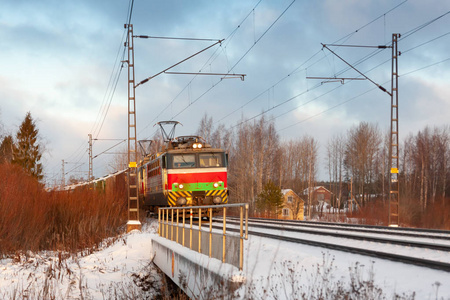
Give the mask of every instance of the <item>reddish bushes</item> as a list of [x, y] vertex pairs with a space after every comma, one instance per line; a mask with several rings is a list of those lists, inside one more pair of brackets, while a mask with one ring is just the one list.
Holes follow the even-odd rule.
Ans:
[[[450, 230], [450, 206], [448, 203], [449, 199], [445, 199], [445, 201], [437, 201], [428, 205], [427, 209], [423, 210], [418, 206], [416, 201], [405, 199], [400, 199], [400, 225], [402, 226], [422, 228]], [[378, 200], [369, 203], [360, 211], [353, 214], [353, 217], [364, 219], [366, 224], [388, 226], [389, 210], [389, 201]]]
[[[364, 219], [365, 220], [364, 224], [373, 225], [381, 225], [388, 226], [388, 216], [389, 218], [388, 212], [389, 208], [388, 201], [376, 200], [365, 205], [362, 209], [357, 211], [353, 213], [351, 217], [356, 218]], [[347, 213], [347, 216], [350, 217], [350, 213]]]
[[37, 251], [42, 250], [57, 250], [74, 251], [95, 246], [105, 238], [118, 234], [118, 228], [126, 222], [126, 208], [124, 204], [123, 195], [116, 195], [112, 197], [107, 197], [102, 193], [89, 190], [70, 192], [47, 192], [43, 190], [43, 186], [27, 174], [19, 167], [4, 163], [0, 168], [0, 256], [23, 250]]
[[427, 228], [434, 229], [450, 230], [450, 205], [449, 198], [429, 203], [426, 209], [422, 209], [421, 207], [417, 205], [417, 201], [414, 202], [405, 200], [403, 206], [400, 207], [404, 208], [400, 211], [403, 222], [413, 227]]

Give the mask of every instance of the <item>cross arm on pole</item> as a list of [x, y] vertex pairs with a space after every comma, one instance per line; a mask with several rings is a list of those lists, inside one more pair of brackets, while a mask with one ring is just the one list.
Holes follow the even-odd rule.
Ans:
[[223, 39], [222, 39], [198, 52], [188, 57], [173, 65], [158, 73], [143, 80], [136, 85], [135, 88], [147, 82], [151, 79], [165, 72], [182, 63], [199, 54], [218, 44], [223, 42], [225, 40]]
[[191, 75], [206, 75], [219, 76], [223, 76], [222, 79], [229, 78], [240, 78], [243, 82], [246, 75], [247, 74], [223, 73], [213, 73], [195, 72], [197, 73], [191, 72], [163, 72], [166, 74], [172, 74]]
[[327, 49], [333, 54], [341, 60], [346, 64], [357, 72], [362, 76], [371, 82], [384, 92], [385, 92], [391, 96], [392, 96], [390, 92], [388, 91], [382, 86], [372, 80], [349, 63], [333, 51], [325, 44], [322, 43], [323, 48], [325, 48]]

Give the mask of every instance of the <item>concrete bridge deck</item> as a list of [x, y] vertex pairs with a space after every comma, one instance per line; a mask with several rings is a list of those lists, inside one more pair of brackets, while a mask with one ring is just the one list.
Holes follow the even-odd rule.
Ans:
[[165, 238], [157, 236], [153, 238], [152, 245], [154, 253], [154, 263], [168, 276], [192, 299], [206, 299], [221, 298], [226, 299], [232, 296], [234, 292], [244, 284], [246, 279], [244, 273], [234, 266], [230, 264], [197, 252]]

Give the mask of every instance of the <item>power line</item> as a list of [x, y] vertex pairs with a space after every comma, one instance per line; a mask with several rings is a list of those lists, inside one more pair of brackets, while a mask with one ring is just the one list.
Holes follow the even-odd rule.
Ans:
[[[291, 125], [285, 127], [281, 129], [277, 130], [277, 132], [279, 132], [297, 125], [301, 123], [305, 122], [311, 119], [327, 112], [338, 107], [343, 105], [360, 97], [378, 88], [375, 88], [377, 87], [370, 89], [360, 94], [338, 104], [329, 108], [314, 115], [308, 117]], [[389, 82], [390, 81], [386, 81], [384, 84]]]
[[[299, 69], [312, 59], [319, 54], [321, 50], [319, 50], [315, 53], [299, 66], [292, 71], [287, 75], [281, 79], [276, 83], [259, 94], [241, 106], [225, 116], [218, 121], [219, 122], [226, 118], [235, 113], [250, 103], [257, 99], [271, 89], [275, 87], [288, 78], [292, 75], [299, 71], [306, 70], [324, 59], [324, 57], [316, 61], [304, 68], [300, 70]], [[405, 0], [388, 11], [343, 37], [332, 43], [337, 43], [343, 40], [347, 40], [353, 35], [376, 21], [399, 7], [409, 0]], [[233, 128], [241, 124], [254, 119], [259, 116], [280, 106], [287, 103], [304, 94], [320, 86], [322, 84], [319, 84], [306, 91], [300, 93], [295, 96], [288, 99], [282, 103], [266, 111], [255, 116], [232, 127]], [[364, 57], [353, 63], [356, 66], [380, 53], [382, 48], [386, 47], [387, 44], [381, 47], [374, 51], [370, 53]], [[335, 74], [338, 76], [346, 72], [352, 68], [348, 67]]]
[[229, 71], [232, 71], [242, 60], [253, 48], [267, 33], [278, 21], [287, 11], [294, 3], [297, 0], [293, 0], [285, 9], [277, 18], [260, 36], [254, 43], [244, 54], [233, 66]]
[[[320, 86], [322, 84], [319, 84], [308, 90], [296, 95], [277, 105], [255, 116], [232, 127], [233, 128], [245, 122], [249, 121], [274, 109], [293, 100], [294, 99]], [[344, 39], [348, 39], [352, 35], [358, 32], [362, 29], [394, 10], [400, 6], [407, 2], [406, 0], [396, 6], [353, 32], [336, 41], [337, 42]], [[239, 110], [251, 102], [258, 98], [269, 90], [277, 85], [282, 81], [297, 71], [300, 67], [296, 68], [296, 69], [273, 85], [269, 88], [262, 92], [242, 106], [231, 113], [227, 115], [220, 120], [222, 120], [232, 114]], [[381, 52], [380, 50], [388, 47], [384, 45], [382, 46], [376, 46], [377, 50], [371, 53], [354, 63], [356, 66]], [[216, 83], [176, 115], [171, 118], [173, 118], [179, 115], [183, 112], [190, 106], [197, 101], [207, 93], [219, 83]], [[253, 46], [246, 52], [230, 70], [232, 70], [244, 57], [251, 49], [255, 45], [257, 40]], [[301, 66], [311, 59], [320, 52], [318, 51], [304, 63]], [[272, 24], [263, 34], [258, 40], [259, 41], [262, 37], [274, 24]], [[338, 73], [340, 74], [344, 73], [351, 68], [347, 68]], [[308, 103], [313, 101], [319, 98], [324, 95], [322, 95], [307, 102]], [[292, 5], [294, 0], [289, 6], [282, 14]], [[309, 66], [310, 67], [319, 61], [316, 62]], [[327, 94], [336, 89], [327, 92]], [[281, 16], [279, 16], [276, 22]]]
[[[286, 12], [293, 4], [296, 0], [293, 0], [286, 8], [277, 18], [264, 32], [254, 43], [238, 60], [230, 69], [228, 72], [229, 74], [242, 60], [253, 48], [266, 34], [278, 21]], [[171, 118], [173, 119], [184, 112], [185, 111], [191, 106], [199, 100], [210, 91], [220, 83], [221, 81], [220, 81], [214, 84], [198, 97], [184, 108]]]
[[375, 22], [381, 18], [386, 16], [388, 14], [404, 4], [409, 0], [405, 0], [381, 15], [374, 19], [368, 23], [364, 25], [352, 32], [341, 38], [334, 43], [336, 43], [341, 41], [342, 40], [347, 40], [353, 35], [357, 33], [366, 27], [370, 25]]
[[116, 79], [113, 90], [112, 91], [109, 102], [105, 111], [105, 114], [103, 119], [101, 123], [97, 133], [96, 138], [98, 137], [106, 119], [106, 117], [109, 111], [110, 106], [112, 102], [119, 80], [123, 67], [121, 67], [118, 74], [117, 73]]
[[403, 51], [402, 50], [402, 54], [404, 54], [415, 49], [432, 42], [444, 37], [450, 34], [450, 32], [448, 32], [446, 33], [441, 35], [426, 42], [422, 43], [418, 45]]
[[[370, 89], [356, 96], [350, 98], [340, 103], [320, 112], [314, 115], [308, 117], [291, 125], [290, 125], [278, 130], [277, 132], [279, 132], [297, 125], [301, 123], [305, 122], [313, 118], [323, 114], [338, 107], [343, 105], [356, 99], [378, 88], [374, 88]], [[411, 74], [428, 68], [445, 62], [450, 61], [450, 57], [445, 59], [414, 70], [407, 72], [398, 76], [400, 77], [398, 78], [407, 76]], [[389, 82], [390, 81], [387, 81], [382, 84], [385, 84]], [[279, 116], [276, 117], [272, 119], [275, 119], [279, 117]], [[297, 106], [296, 109], [298, 108]]]
[[405, 39], [421, 30], [447, 15], [450, 14], [450, 11], [447, 11], [447, 12], [417, 27], [401, 35], [403, 36], [398, 40], [400, 41]]
[[399, 77], [404, 76], [410, 75], [411, 74], [428, 68], [445, 62], [450, 61], [450, 58], [446, 58], [446, 59], [431, 64], [414, 70], [408, 72], [401, 75], [399, 75]]
[[[91, 131], [95, 137], [99, 136], [104, 123], [106, 118], [118, 84], [123, 67], [123, 63], [120, 63], [124, 60], [125, 52], [125, 47], [123, 47], [125, 36], [127, 31], [124, 27], [124, 30], [118, 50], [116, 56], [114, 65], [107, 88], [105, 95], [104, 101], [102, 103], [99, 116], [100, 115], [104, 114], [102, 121], [98, 123], [96, 122], [95, 129], [98, 125], [98, 130], [96, 134], [95, 133], [96, 129]], [[127, 24], [130, 24], [132, 16], [134, 4], [134, 0], [130, 0], [127, 15]], [[108, 90], [110, 90], [109, 97], [108, 105], [104, 104], [107, 98]], [[121, 60], [119, 59], [120, 51], [123, 48]], [[117, 66], [121, 65], [119, 66], [116, 72], [116, 76], [113, 76]], [[113, 78], [115, 78], [115, 83], [111, 83]], [[128, 34], [126, 37], [126, 42], [128, 42]]]
[[[253, 8], [243, 19], [238, 25], [225, 39], [225, 46], [220, 45], [220, 48], [224, 51], [229, 43], [231, 42], [236, 33], [241, 27], [244, 22], [251, 16], [252, 12], [253, 11], [257, 8], [262, 1], [263, 0], [259, 0]], [[197, 77], [198, 76], [194, 76], [188, 83], [172, 100], [156, 117], [141, 130], [141, 132], [146, 129], [154, 123], [174, 102], [192, 83]], [[213, 58], [216, 54], [218, 50], [217, 48], [200, 69], [201, 72], [210, 62], [214, 62], [218, 55], [213, 60]], [[174, 116], [170, 119], [174, 119], [175, 117]], [[153, 134], [157, 133], [155, 131]], [[149, 138], [151, 137], [146, 137]]]
[[[244, 123], [254, 119], [280, 106], [289, 102], [299, 96], [304, 94], [310, 90], [307, 90], [281, 103], [250, 118], [246, 120], [240, 122], [236, 125], [231, 127], [232, 128], [236, 127]], [[405, 38], [415, 33], [450, 13], [450, 11], [443, 14], [438, 17], [431, 20], [407, 32]], [[381, 50], [388, 47], [384, 45], [382, 46], [376, 46], [377, 50], [376, 50], [365, 57], [353, 64], [357, 65], [366, 60], [378, 54]], [[426, 44], [436, 40], [450, 34], [449, 32], [426, 42], [402, 52], [405, 53]], [[449, 59], [444, 60], [411, 72], [414, 72], [445, 62]], [[277, 118], [290, 112], [298, 108], [297, 107], [293, 109], [274, 118]], [[351, 68], [349, 67], [337, 73], [342, 74]], [[304, 105], [313, 101], [319, 98], [319, 96], [303, 104]], [[369, 70], [370, 71], [390, 60], [390, 59], [386, 61]], [[375, 84], [378, 88], [382, 88], [381, 85]], [[312, 88], [314, 89], [317, 88], [317, 85]], [[329, 90], [326, 94], [330, 92]]]
[[[105, 121], [120, 77], [122, 66], [116, 70], [116, 66], [118, 66], [120, 61], [119, 57], [121, 48], [123, 47], [123, 42], [126, 31], [125, 29], [122, 37], [118, 51], [116, 56], [115, 61], [105, 93], [105, 95], [102, 101], [100, 108], [93, 126], [91, 129], [91, 133], [96, 133], [96, 137], [98, 137], [100, 133]], [[69, 157], [69, 159], [74, 160], [78, 159], [77, 164], [83, 159], [87, 152], [87, 148], [84, 153], [80, 152], [83, 147], [84, 143], [82, 143], [75, 152], [72, 153]], [[127, 23], [131, 22], [132, 15], [134, 3], [134, 0], [130, 0], [129, 3], [127, 15]], [[54, 176], [48, 180], [51, 180], [58, 175], [54, 175]], [[124, 55], [125, 51], [123, 51], [122, 58]], [[114, 77], [114, 72], [116, 74]]]
[[124, 139], [122, 140], [109, 148], [98, 154], [93, 157], [94, 158], [96, 158], [101, 155], [114, 148], [118, 146], [128, 140], [126, 139]]

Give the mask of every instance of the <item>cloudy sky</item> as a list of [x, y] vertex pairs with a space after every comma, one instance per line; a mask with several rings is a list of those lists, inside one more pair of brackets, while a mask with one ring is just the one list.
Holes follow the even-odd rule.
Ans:
[[[399, 59], [400, 138], [429, 126], [443, 126], [449, 123], [450, 101], [450, 1], [434, 0], [376, 0], [270, 1], [266, 0], [194, 1], [154, 1], [134, 0], [131, 21], [136, 35], [226, 40], [172, 70], [178, 72], [246, 73], [244, 82], [237, 78], [223, 79], [219, 76], [203, 76], [163, 74], [136, 88], [138, 139], [151, 138], [157, 128], [153, 126], [157, 121], [174, 119], [183, 123], [176, 135], [194, 134], [204, 113], [214, 118], [215, 125], [224, 124], [231, 127], [261, 114], [273, 119], [282, 141], [307, 135], [317, 136], [323, 154], [328, 138], [364, 121], [375, 123], [383, 130], [388, 130], [390, 115], [390, 97], [367, 80], [323, 83], [305, 77], [356, 77], [360, 76], [320, 44], [334, 43], [360, 45], [390, 45], [393, 32], [402, 34], [397, 47], [402, 53]], [[44, 161], [47, 182], [54, 183], [61, 180], [62, 159], [66, 160], [66, 177], [85, 175], [88, 169], [88, 133], [99, 139], [93, 146], [94, 157], [119, 142], [105, 139], [125, 139], [127, 135], [127, 71], [124, 54], [125, 24], [129, 18], [130, 0], [93, 1], [19, 0], [2, 0], [0, 4], [0, 122], [3, 134], [15, 133], [28, 111], [36, 119], [42, 140], [47, 149]], [[135, 69], [137, 82], [157, 73], [214, 43], [210, 41], [195, 41], [156, 39], [135, 39]], [[391, 49], [329, 47], [375, 82], [390, 90]], [[102, 154], [94, 159], [94, 176], [107, 175], [113, 154]], [[125, 143], [106, 152], [121, 152]]]

